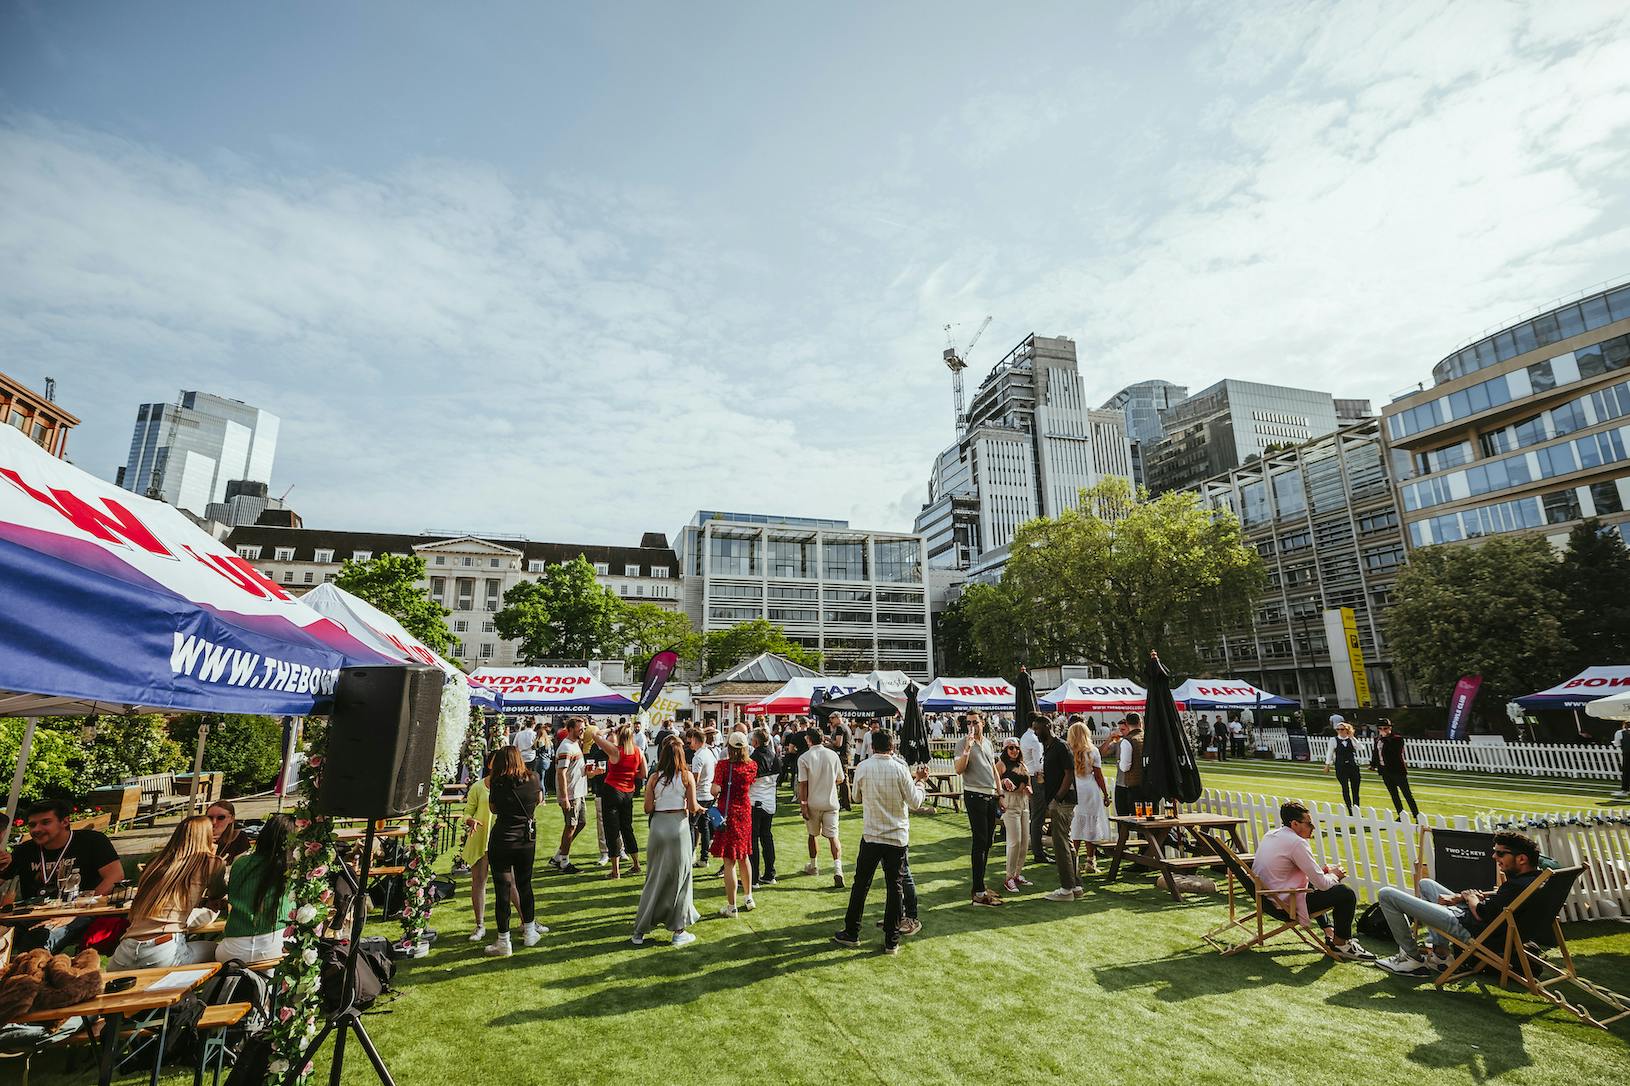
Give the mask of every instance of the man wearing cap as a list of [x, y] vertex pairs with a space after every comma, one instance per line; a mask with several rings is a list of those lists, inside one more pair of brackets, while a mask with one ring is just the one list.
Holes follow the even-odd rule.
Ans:
[[1371, 768], [1378, 772], [1389, 792], [1393, 806], [1401, 817], [1406, 806], [1415, 820], [1419, 821], [1419, 810], [1409, 785], [1404, 750], [1404, 738], [1394, 732], [1390, 719], [1382, 718], [1378, 723], [1379, 734], [1373, 745]]
[[881, 864], [887, 888], [884, 918], [884, 954], [898, 953], [904, 890], [903, 873], [909, 839], [909, 811], [925, 803], [927, 766], [910, 771], [902, 760], [893, 757], [893, 735], [881, 730], [871, 735], [871, 756], [856, 769], [852, 787], [854, 798], [863, 806], [863, 832], [843, 929], [833, 935], [834, 941], [846, 947], [859, 947], [860, 922], [873, 876]]

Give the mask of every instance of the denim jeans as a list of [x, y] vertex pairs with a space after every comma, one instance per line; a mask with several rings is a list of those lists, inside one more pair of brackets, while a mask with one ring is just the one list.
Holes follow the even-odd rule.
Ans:
[[1410, 920], [1424, 924], [1434, 946], [1441, 952], [1447, 948], [1448, 943], [1441, 933], [1445, 932], [1462, 940], [1471, 940], [1471, 934], [1461, 921], [1459, 914], [1450, 907], [1438, 904], [1437, 897], [1455, 892], [1430, 879], [1423, 879], [1418, 885], [1418, 897], [1396, 887], [1384, 887], [1379, 891], [1378, 900], [1392, 935], [1400, 951], [1419, 957], [1419, 947], [1410, 928]]
[[207, 941], [189, 943], [184, 935], [174, 935], [164, 941], [122, 939], [107, 963], [108, 970], [125, 970], [174, 966], [214, 960], [216, 943]]
[[63, 952], [65, 948], [78, 945], [91, 924], [92, 917], [76, 917], [63, 926], [49, 927], [41, 924], [19, 929], [14, 937], [14, 948], [17, 953], [33, 949], [45, 949], [55, 953]]

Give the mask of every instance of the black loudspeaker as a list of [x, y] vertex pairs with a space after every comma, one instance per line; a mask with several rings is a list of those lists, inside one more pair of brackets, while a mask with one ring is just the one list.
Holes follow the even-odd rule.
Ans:
[[444, 677], [440, 671], [429, 666], [355, 666], [340, 670], [335, 689], [325, 762], [321, 770], [316, 812], [339, 817], [385, 818], [406, 814], [424, 807], [428, 803]]

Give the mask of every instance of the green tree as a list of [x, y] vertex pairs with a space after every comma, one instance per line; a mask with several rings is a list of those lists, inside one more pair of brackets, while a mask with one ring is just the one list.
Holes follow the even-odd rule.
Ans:
[[1437, 704], [1446, 704], [1456, 682], [1465, 674], [1482, 674], [1483, 686], [1479, 706], [1501, 708], [1512, 698], [1551, 684], [1564, 669], [1570, 653], [1561, 618], [1566, 602], [1556, 584], [1558, 560], [1554, 549], [1542, 536], [1496, 537], [1477, 545], [1442, 545], [1419, 549], [1399, 575], [1387, 621], [1387, 633], [1395, 659], [1403, 662], [1424, 692]]
[[[80, 793], [134, 777], [190, 769], [190, 742], [185, 748], [171, 736], [164, 717], [156, 713], [94, 717], [94, 732], [87, 744], [81, 738], [81, 755], [76, 775], [76, 791]], [[50, 723], [77, 738], [87, 730], [90, 718], [54, 718]]]
[[[80, 784], [83, 761], [83, 744], [76, 732], [51, 726], [59, 721], [37, 721], [20, 796], [20, 807], [30, 802], [45, 799], [78, 800], [82, 794]], [[28, 722], [20, 718], [0, 718], [0, 764], [14, 772], [20, 756], [21, 742]]]
[[702, 641], [684, 612], [666, 610], [654, 602], [622, 603], [615, 624], [615, 637], [630, 675], [641, 675], [652, 656], [662, 650], [671, 648], [679, 652], [682, 661], [694, 663], [701, 653]]
[[789, 640], [781, 627], [761, 618], [737, 624], [725, 630], [710, 631], [705, 634], [705, 672], [709, 675], [718, 674], [763, 652], [775, 653], [803, 666], [820, 670], [823, 656], [819, 651]]
[[1594, 517], [1575, 527], [1569, 535], [1569, 544], [1554, 572], [1554, 583], [1562, 598], [1561, 635], [1573, 649], [1566, 670], [1574, 673], [1592, 665], [1630, 660], [1630, 550], [1615, 529], [1604, 530]]
[[588, 660], [610, 654], [618, 650], [617, 623], [623, 607], [617, 596], [597, 583], [593, 566], [581, 555], [569, 562], [550, 565], [536, 581], [524, 580], [505, 592], [502, 609], [494, 616], [497, 629], [504, 638], [521, 641], [520, 654], [527, 659], [563, 658]]
[[1125, 480], [1112, 478], [1082, 492], [1079, 506], [1056, 517], [1033, 520], [1019, 527], [997, 596], [980, 601], [975, 612], [975, 636], [987, 661], [994, 663], [1082, 661], [1107, 667], [1113, 675], [1140, 678], [1150, 649], [1157, 649], [1175, 673], [1190, 671], [1198, 664], [1196, 645], [1215, 638], [1217, 629], [1244, 616], [1266, 586], [1266, 569], [1235, 516], [1204, 506], [1193, 492], [1171, 492], [1153, 500], [1134, 492]]
[[427, 577], [424, 557], [384, 553], [365, 561], [347, 559], [335, 581], [338, 587], [366, 601], [397, 620], [410, 633], [439, 655], [446, 657], [454, 641], [446, 620], [450, 612], [429, 598], [421, 583]]
[[207, 772], [222, 772], [226, 794], [235, 795], [258, 790], [276, 777], [282, 761], [282, 726], [275, 717], [254, 715], [230, 715], [222, 717], [189, 714], [172, 719], [169, 733], [190, 753], [196, 740], [199, 723], [208, 719], [211, 725], [205, 747], [203, 769]]
[[965, 644], [951, 646], [957, 649], [960, 658], [954, 661], [947, 657], [947, 675], [1004, 675], [1016, 673], [1018, 664], [1028, 662], [1026, 617], [1024, 609], [1017, 605], [1006, 582], [995, 585], [976, 583], [968, 585], [958, 603], [961, 612], [960, 624], [967, 631]]
[[[936, 658], [933, 669], [936, 674], [957, 676], [989, 674], [992, 670], [985, 662], [974, 633], [973, 619], [977, 605], [970, 604], [966, 589], [963, 595], [934, 615], [933, 640]], [[988, 587], [976, 584], [969, 589]]]

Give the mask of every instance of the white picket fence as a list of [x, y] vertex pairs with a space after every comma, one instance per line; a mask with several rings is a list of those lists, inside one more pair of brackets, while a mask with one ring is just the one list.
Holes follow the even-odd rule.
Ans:
[[[1410, 766], [1418, 768], [1513, 774], [1547, 777], [1617, 780], [1619, 776], [1619, 754], [1612, 746], [1522, 743], [1490, 744], [1408, 738], [1406, 745], [1406, 760]], [[1264, 739], [1276, 759], [1289, 760], [1291, 756], [1288, 734], [1284, 729], [1264, 728]], [[1313, 762], [1322, 764], [1334, 739], [1328, 736], [1311, 736], [1309, 741]], [[1370, 756], [1371, 740], [1358, 739], [1360, 762], [1367, 763]]]
[[[1564, 866], [1587, 865], [1564, 907], [1564, 920], [1580, 920], [1630, 917], [1630, 809], [1512, 815], [1504, 818], [1424, 815], [1422, 821], [1426, 827], [1492, 832], [1503, 827], [1516, 829], [1536, 839], [1542, 852]], [[1347, 870], [1347, 881], [1364, 901], [1375, 901], [1380, 887], [1390, 885], [1412, 890], [1415, 884], [1414, 867], [1420, 856], [1420, 824], [1389, 811], [1366, 807], [1350, 815], [1343, 806], [1315, 801], [1308, 804], [1319, 830], [1309, 843], [1320, 863], [1339, 864]], [[1192, 809], [1246, 818], [1244, 833], [1253, 850], [1264, 834], [1279, 826], [1282, 798], [1207, 788]], [[1430, 868], [1431, 846], [1429, 836], [1425, 848]]]

